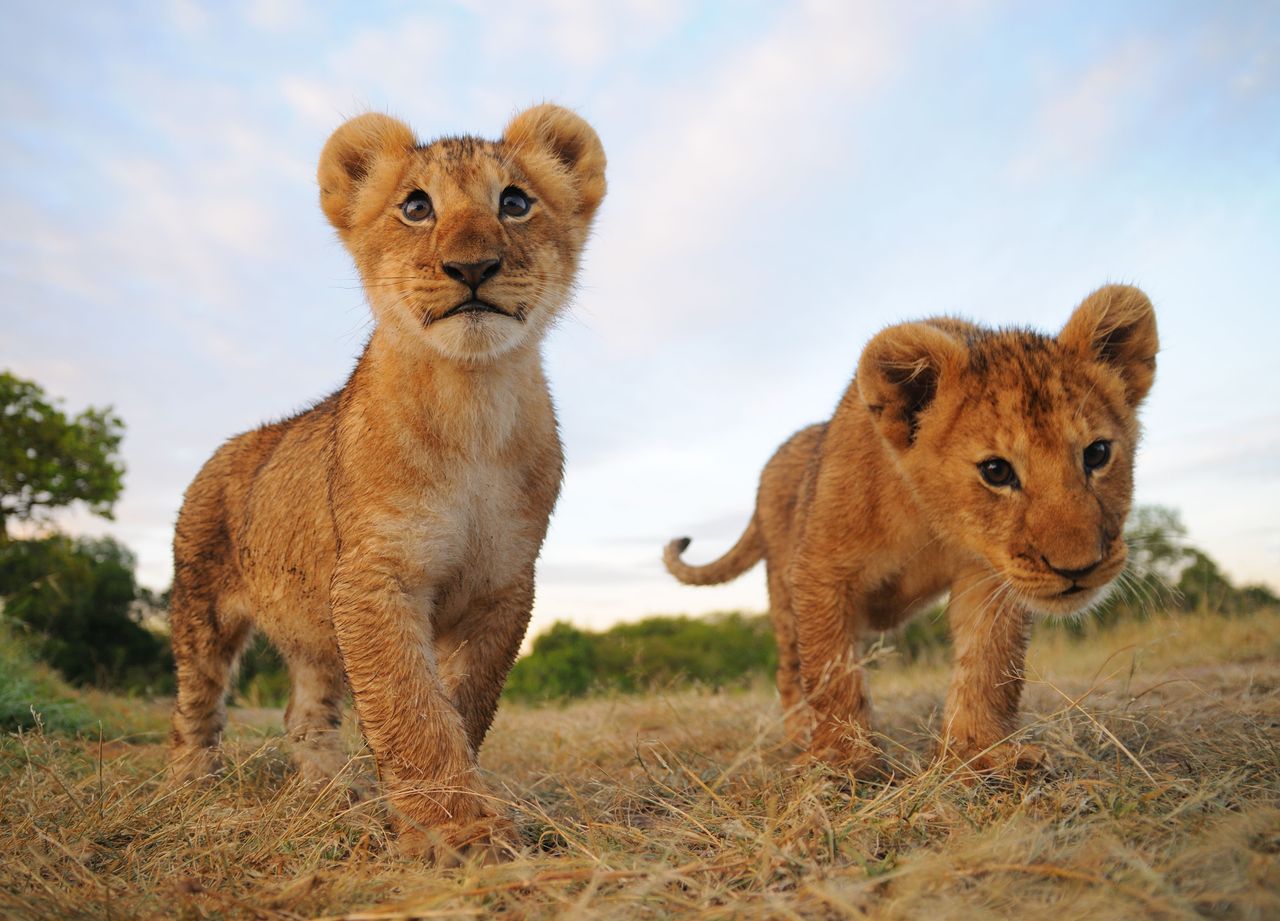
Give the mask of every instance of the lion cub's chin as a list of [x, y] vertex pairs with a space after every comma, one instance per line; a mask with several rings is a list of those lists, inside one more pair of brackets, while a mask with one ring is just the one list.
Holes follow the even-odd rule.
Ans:
[[1023, 603], [1030, 612], [1038, 617], [1072, 619], [1079, 619], [1089, 614], [1110, 596], [1117, 586], [1117, 579], [1113, 579], [1107, 583], [1068, 595], [1039, 596], [1028, 593], [1022, 596]]
[[431, 352], [448, 361], [465, 365], [480, 366], [491, 364], [523, 347], [534, 346], [543, 338], [548, 324], [544, 316], [536, 313], [523, 319], [478, 312], [456, 315], [412, 329], [401, 328], [401, 341], [408, 341], [409, 337], [416, 339]]
[[446, 359], [469, 363], [486, 363], [494, 361], [523, 345], [539, 338], [526, 322], [487, 313], [467, 313], [433, 323], [423, 331], [427, 344]]

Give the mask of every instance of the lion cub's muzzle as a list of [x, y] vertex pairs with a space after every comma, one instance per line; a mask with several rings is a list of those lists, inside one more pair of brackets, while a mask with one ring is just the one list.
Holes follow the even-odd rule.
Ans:
[[1025, 593], [1030, 606], [1039, 612], [1060, 615], [1075, 613], [1101, 600], [1110, 586], [1123, 570], [1127, 560], [1127, 553], [1123, 541], [1112, 543], [1106, 556], [1089, 565], [1074, 569], [1053, 566], [1047, 558], [1041, 558], [1044, 569], [1035, 587]]
[[[494, 257], [472, 262], [445, 261], [440, 264], [443, 274], [468, 288], [468, 296], [432, 320], [445, 320], [462, 314], [478, 318], [485, 314], [491, 314], [521, 322], [525, 322], [526, 312], [522, 307], [512, 311], [480, 296], [479, 289], [502, 271], [503, 265], [501, 258]], [[489, 294], [492, 295], [493, 285], [489, 285]]]

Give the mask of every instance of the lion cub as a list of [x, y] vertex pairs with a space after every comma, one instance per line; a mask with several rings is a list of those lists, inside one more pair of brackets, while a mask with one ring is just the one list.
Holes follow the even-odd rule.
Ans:
[[865, 631], [890, 629], [927, 607], [941, 592], [950, 591], [948, 613], [954, 649], [953, 677], [945, 708], [943, 735], [946, 753], [985, 770], [1036, 761], [1039, 753], [1007, 741], [1015, 729], [1031, 612], [1066, 616], [1099, 602], [1127, 561], [1122, 531], [1132, 497], [1132, 465], [1139, 434], [1136, 410], [1153, 383], [1158, 340], [1153, 307], [1141, 290], [1107, 285], [1084, 300], [1056, 338], [1024, 330], [990, 330], [948, 318], [892, 326], [871, 339], [831, 420], [800, 431], [781, 447], [762, 472], [754, 516], [738, 543], [717, 562], [693, 567], [679, 559], [690, 539], [672, 541], [663, 555], [668, 571], [687, 585], [729, 581], [764, 557], [779, 655], [777, 682], [791, 735], [816, 758], [862, 771], [878, 761], [862, 671], [855, 662], [854, 644]]
[[515, 116], [498, 142], [463, 136], [421, 144], [405, 124], [382, 114], [365, 114], [343, 124], [325, 144], [318, 170], [321, 206], [355, 260], [377, 323], [347, 384], [311, 409], [229, 440], [211, 457], [189, 488], [176, 526], [171, 618], [178, 684], [172, 734], [172, 763], [176, 776], [188, 779], [214, 770], [231, 667], [254, 627], [263, 630], [288, 661], [292, 690], [285, 721], [304, 778], [323, 781], [347, 762], [336, 733], [345, 686], [352, 690], [359, 718], [408, 850], [452, 849], [487, 840], [498, 818], [477, 776], [477, 754], [530, 617], [537, 558], [562, 479], [562, 450], [541, 359], [543, 335], [567, 303], [593, 216], [605, 193], [605, 154], [592, 127], [564, 108], [543, 104]]

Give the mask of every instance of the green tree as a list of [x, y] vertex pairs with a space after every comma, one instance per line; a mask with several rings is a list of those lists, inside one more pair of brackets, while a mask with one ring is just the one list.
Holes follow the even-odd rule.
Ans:
[[1280, 607], [1280, 598], [1266, 585], [1255, 583], [1246, 585], [1239, 589], [1238, 594], [1244, 609], [1249, 611]]
[[158, 690], [168, 687], [172, 663], [166, 639], [143, 624], [145, 605], [137, 603], [146, 595], [135, 583], [133, 554], [110, 537], [72, 539], [60, 534], [40, 539], [13, 541], [0, 545], [0, 591], [5, 619], [20, 624], [34, 653], [73, 683]]
[[1181, 572], [1178, 587], [1185, 608], [1193, 611], [1223, 613], [1237, 613], [1242, 606], [1239, 591], [1220, 570], [1216, 562], [1203, 552], [1193, 549], [1190, 553], [1191, 563]]
[[88, 408], [70, 418], [37, 384], [0, 371], [0, 540], [5, 540], [8, 519], [28, 520], [50, 509], [66, 506], [76, 501], [84, 501], [94, 513], [109, 518], [122, 487], [124, 468], [118, 452], [123, 433], [123, 423], [110, 408]]
[[1130, 550], [1130, 567], [1139, 574], [1157, 576], [1169, 585], [1176, 584], [1184, 567], [1190, 562], [1192, 552], [1186, 542], [1187, 530], [1177, 509], [1156, 505], [1141, 505], [1133, 508], [1125, 529], [1125, 538]]

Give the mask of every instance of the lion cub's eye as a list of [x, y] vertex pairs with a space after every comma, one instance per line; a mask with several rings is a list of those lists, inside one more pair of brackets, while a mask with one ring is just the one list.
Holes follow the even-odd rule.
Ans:
[[1083, 456], [1084, 467], [1087, 472], [1098, 470], [1107, 464], [1111, 455], [1111, 443], [1106, 440], [1099, 440], [1092, 443], [1084, 449]]
[[427, 219], [434, 213], [432, 203], [428, 195], [420, 190], [415, 190], [408, 195], [401, 208], [402, 213], [406, 219], [412, 222], [419, 222]]
[[1017, 487], [1018, 479], [1011, 464], [1003, 458], [993, 457], [978, 464], [979, 470], [984, 480], [989, 484], [996, 487]]
[[529, 213], [533, 201], [524, 191], [514, 186], [508, 186], [502, 193], [500, 197], [500, 212], [503, 216], [514, 217], [521, 217]]

